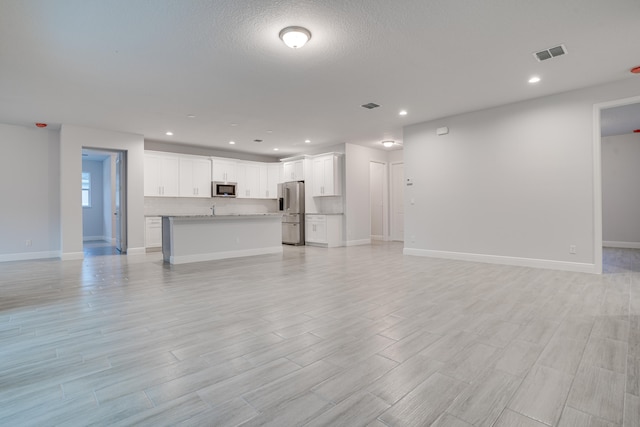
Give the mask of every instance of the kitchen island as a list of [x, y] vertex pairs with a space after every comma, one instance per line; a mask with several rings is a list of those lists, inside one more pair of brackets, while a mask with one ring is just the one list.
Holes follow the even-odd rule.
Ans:
[[268, 213], [264, 214], [204, 215], [180, 216], [162, 216], [162, 249], [164, 261], [173, 264], [178, 264], [266, 254], [282, 253], [282, 236], [281, 213]]

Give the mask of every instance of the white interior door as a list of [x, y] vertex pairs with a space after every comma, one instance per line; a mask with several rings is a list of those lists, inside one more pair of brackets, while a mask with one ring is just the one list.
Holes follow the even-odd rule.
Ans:
[[381, 163], [374, 162], [370, 162], [370, 205], [371, 227], [371, 236], [372, 240], [384, 240], [384, 187], [385, 165]]
[[391, 164], [391, 237], [393, 241], [404, 241], [404, 167], [403, 163]]

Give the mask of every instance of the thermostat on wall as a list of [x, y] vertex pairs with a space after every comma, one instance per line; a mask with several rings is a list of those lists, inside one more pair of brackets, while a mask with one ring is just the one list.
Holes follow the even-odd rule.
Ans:
[[439, 127], [441, 128], [437, 128], [436, 132], [438, 136], [440, 136], [445, 135], [449, 133], [449, 128], [447, 127]]
[[413, 183], [412, 179], [408, 178], [406, 180], [406, 185], [408, 186], [412, 186], [413, 184]]

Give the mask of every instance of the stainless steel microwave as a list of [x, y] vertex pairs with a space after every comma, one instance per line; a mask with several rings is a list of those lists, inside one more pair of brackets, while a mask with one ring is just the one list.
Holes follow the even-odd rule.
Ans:
[[237, 183], [227, 182], [212, 182], [212, 197], [236, 197]]

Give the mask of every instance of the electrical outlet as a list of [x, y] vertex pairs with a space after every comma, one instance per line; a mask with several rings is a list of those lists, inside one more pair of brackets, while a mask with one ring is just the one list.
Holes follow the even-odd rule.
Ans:
[[576, 254], [577, 252], [577, 250], [576, 245], [570, 245], [569, 249], [569, 253], [572, 254]]
[[31, 239], [27, 239], [25, 242], [25, 246], [27, 247], [31, 247], [32, 245], [32, 241]]

